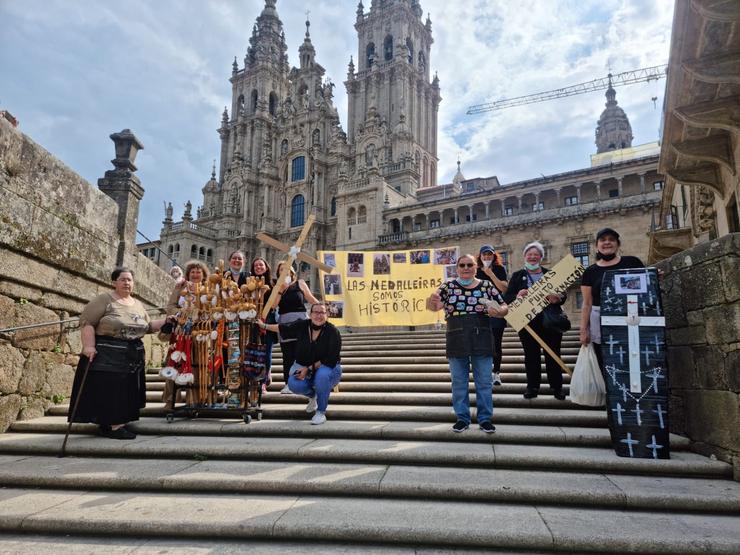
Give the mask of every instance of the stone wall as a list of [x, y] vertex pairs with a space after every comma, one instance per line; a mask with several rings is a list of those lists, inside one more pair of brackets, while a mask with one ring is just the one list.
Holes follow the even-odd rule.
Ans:
[[734, 233], [679, 253], [657, 265], [666, 272], [662, 288], [667, 327], [671, 430], [691, 438], [695, 450], [704, 454], [712, 454], [734, 465], [736, 479], [740, 479], [740, 233]]
[[[78, 316], [87, 301], [99, 293], [110, 289], [110, 273], [116, 264], [120, 238], [117, 226], [119, 208], [116, 202], [83, 179], [41, 147], [4, 121], [0, 119], [0, 329], [44, 322], [61, 321]], [[0, 334], [0, 433], [16, 419], [38, 417], [54, 402], [66, 402], [69, 397], [74, 370], [81, 347], [77, 325], [71, 323]], [[124, 253], [123, 263], [135, 271], [137, 296], [149, 307], [164, 306], [173, 282], [161, 269], [135, 251]]]

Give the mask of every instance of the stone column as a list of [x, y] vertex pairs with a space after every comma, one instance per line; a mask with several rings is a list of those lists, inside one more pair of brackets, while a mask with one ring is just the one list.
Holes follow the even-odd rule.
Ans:
[[539, 191], [535, 193], [535, 211], [539, 211], [540, 209], [539, 205], [540, 203], [540, 193]]
[[596, 182], [596, 199], [598, 203], [601, 199], [601, 182], [599, 181], [600, 182]]
[[618, 196], [621, 198], [623, 195], [623, 178], [621, 177], [617, 179], [618, 185]]
[[557, 207], [562, 207], [561, 194], [561, 189], [556, 189], [555, 192], [556, 193]]
[[133, 174], [137, 169], [133, 162], [138, 152], [144, 148], [132, 132], [127, 128], [122, 131], [109, 136], [115, 145], [116, 158], [111, 161], [116, 169], [106, 171], [104, 177], [98, 180], [99, 189], [113, 199], [118, 205], [119, 209], [117, 227], [119, 242], [116, 258], [116, 266], [122, 266], [126, 252], [132, 254], [136, 252], [136, 238], [140, 200], [144, 197], [144, 190], [138, 177]]
[[485, 204], [485, 216], [486, 220], [490, 219], [490, 204], [491, 203], [487, 202]]
[[640, 174], [640, 190], [641, 194], [644, 194], [646, 192], [645, 187], [645, 174], [643, 173], [644, 174]]
[[575, 186], [576, 191], [577, 195], [577, 202], [580, 206], [581, 202], [581, 186], [580, 184]]

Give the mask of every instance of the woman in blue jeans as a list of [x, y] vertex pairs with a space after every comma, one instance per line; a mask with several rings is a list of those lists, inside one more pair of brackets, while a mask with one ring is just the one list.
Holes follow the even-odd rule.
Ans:
[[487, 433], [494, 433], [495, 427], [491, 422], [493, 410], [492, 389], [492, 335], [490, 331], [489, 316], [502, 317], [509, 311], [500, 293], [490, 281], [476, 278], [477, 263], [474, 255], [466, 254], [459, 258], [456, 266], [457, 278], [445, 283], [427, 299], [427, 309], [435, 311], [444, 308], [447, 326], [446, 337], [446, 351], [451, 373], [453, 407], [458, 419], [451, 429], [458, 433], [467, 430], [471, 422], [469, 402], [469, 373], [472, 368], [476, 391], [477, 421], [481, 430]]
[[300, 320], [285, 324], [266, 324], [260, 321], [260, 326], [270, 331], [279, 332], [281, 336], [295, 341], [295, 361], [290, 368], [288, 382], [291, 392], [308, 397], [309, 401], [305, 411], [313, 414], [310, 424], [319, 425], [326, 422], [326, 412], [331, 391], [340, 381], [342, 372], [340, 363], [341, 337], [339, 332], [333, 324], [327, 322], [327, 307], [321, 303], [311, 304], [308, 320]]

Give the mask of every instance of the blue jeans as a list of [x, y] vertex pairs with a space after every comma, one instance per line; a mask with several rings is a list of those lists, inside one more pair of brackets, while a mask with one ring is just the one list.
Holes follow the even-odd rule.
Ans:
[[[310, 377], [300, 380], [293, 375], [289, 377], [288, 384], [291, 392], [313, 398], [315, 395], [317, 399], [317, 410], [321, 412], [325, 412], [327, 408], [330, 394], [332, 389], [339, 383], [342, 375], [341, 365], [337, 364], [334, 368], [329, 367], [322, 364]], [[303, 367], [297, 362], [291, 366], [291, 371]]]
[[448, 357], [452, 386], [452, 397], [453, 407], [458, 419], [470, 424], [471, 420], [469, 401], [469, 374], [471, 365], [476, 389], [477, 420], [479, 424], [484, 422], [491, 421], [493, 410], [492, 387], [492, 356]]

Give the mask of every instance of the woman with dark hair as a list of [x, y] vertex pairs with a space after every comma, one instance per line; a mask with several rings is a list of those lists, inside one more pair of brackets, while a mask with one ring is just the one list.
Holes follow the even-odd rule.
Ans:
[[[313, 295], [304, 280], [298, 279], [295, 270], [291, 267], [284, 283], [275, 283], [279, 290], [278, 303], [278, 324], [283, 325], [299, 320], [304, 320], [308, 319], [305, 305], [307, 300], [311, 305], [320, 303]], [[280, 392], [284, 394], [291, 393], [288, 383], [290, 369], [295, 361], [296, 339], [279, 336], [280, 344], [283, 357], [283, 366], [284, 386]], [[279, 279], [284, 261], [277, 265], [277, 275]]]
[[[111, 274], [114, 290], [100, 294], [86, 305], [80, 317], [82, 352], [75, 376], [69, 407], [74, 407], [79, 396], [79, 403], [73, 422], [89, 422], [98, 424], [101, 435], [115, 439], [133, 439], [137, 436], [125, 425], [139, 419], [139, 411], [146, 403], [144, 347], [140, 337], [173, 325], [164, 319], [151, 321], [142, 303], [133, 297], [134, 277], [133, 272], [127, 268], [117, 268]], [[83, 386], [81, 382], [89, 361], [89, 367]]]
[[[476, 279], [491, 281], [498, 290], [502, 292], [507, 290], [508, 285], [506, 268], [504, 267], [502, 257], [497, 253], [491, 245], [485, 245], [480, 248], [479, 254], [476, 260], [477, 264]], [[490, 322], [493, 339], [493, 385], [503, 385], [500, 376], [500, 372], [502, 357], [502, 341], [504, 332], [506, 325], [506, 321], [502, 318], [491, 318]]]
[[[264, 258], [260, 257], [256, 257], [251, 264], [250, 271], [252, 276], [259, 278], [263, 278], [265, 283], [269, 288], [264, 294], [263, 298], [266, 302], [270, 295], [270, 291], [274, 285], [270, 266]], [[277, 335], [273, 332], [267, 331], [265, 338], [266, 352], [266, 359], [267, 377], [263, 389], [270, 385], [271, 381], [272, 348], [277, 339]], [[267, 315], [266, 321], [269, 325], [277, 322], [274, 308]]]
[[604, 275], [607, 270], [638, 268], [646, 267], [639, 258], [632, 256], [624, 256], [618, 253], [621, 246], [620, 235], [611, 228], [605, 228], [596, 233], [596, 262], [588, 267], [581, 278], [582, 310], [580, 328], [580, 341], [582, 345], [586, 345], [591, 341], [594, 345], [594, 350], [600, 366], [603, 371], [603, 361], [601, 349], [600, 318], [601, 289]]
[[[529, 288], [542, 278], [549, 270], [540, 264], [544, 256], [544, 246], [537, 240], [526, 245], [523, 250], [524, 261], [524, 268], [512, 274], [504, 299], [510, 304], [515, 298], [526, 296]], [[531, 399], [538, 396], [541, 382], [541, 357], [543, 349], [525, 328], [518, 333], [525, 355], [525, 367], [527, 382], [524, 398]], [[544, 327], [543, 323], [544, 317], [541, 311], [533, 320], [529, 322], [529, 326], [552, 350], [556, 355], [560, 356], [562, 332]], [[554, 396], [557, 400], [565, 400], [565, 394], [562, 389], [563, 381], [562, 372], [558, 362], [545, 352], [545, 363], [548, 382]], [[566, 298], [565, 294], [560, 295], [552, 294], [547, 296], [548, 303], [552, 305], [562, 305]]]
[[471, 422], [469, 394], [469, 375], [472, 370], [475, 385], [476, 395], [477, 420], [480, 430], [486, 433], [494, 433], [495, 427], [491, 422], [493, 410], [491, 365], [492, 361], [492, 336], [490, 332], [489, 316], [504, 317], [509, 310], [498, 290], [489, 281], [476, 278], [476, 258], [470, 253], [458, 258], [456, 266], [457, 278], [442, 284], [427, 300], [426, 306], [428, 310], [436, 311], [444, 308], [447, 326], [446, 337], [446, 350], [451, 378], [453, 408], [458, 419], [452, 427], [453, 432], [460, 433], [468, 429]]

